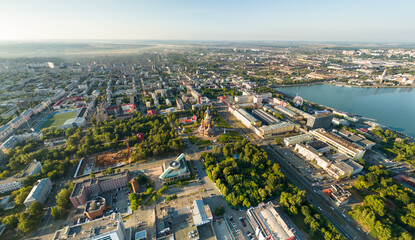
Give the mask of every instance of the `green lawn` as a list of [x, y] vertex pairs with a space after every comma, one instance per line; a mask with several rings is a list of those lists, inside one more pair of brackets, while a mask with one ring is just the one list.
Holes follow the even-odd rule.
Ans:
[[75, 116], [77, 112], [75, 111], [72, 112], [60, 113], [58, 113], [56, 114], [51, 117], [42, 125], [41, 129], [51, 127], [59, 127], [67, 120], [74, 117]]
[[218, 116], [214, 118], [214, 123], [216, 127], [223, 128], [232, 128], [232, 127], [226, 120], [219, 116]]

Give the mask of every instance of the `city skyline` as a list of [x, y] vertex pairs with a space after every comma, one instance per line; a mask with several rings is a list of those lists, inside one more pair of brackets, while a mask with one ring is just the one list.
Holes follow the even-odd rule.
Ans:
[[25, 0], [0, 3], [0, 41], [21, 40], [81, 40], [100, 39], [123, 40], [194, 40], [217, 41], [322, 41], [369, 42], [414, 42], [415, 36], [414, 17], [410, 10], [415, 6], [414, 2], [403, 0], [393, 2], [385, 1], [349, 1], [345, 2], [317, 1], [310, 2], [306, 1], [285, 2], [279, 1], [263, 1], [256, 3], [245, 1], [228, 1], [224, 2], [214, 1], [205, 2], [183, 1], [125, 1], [121, 4], [114, 1], [83, 1], [57, 2], [46, 0], [33, 2]]

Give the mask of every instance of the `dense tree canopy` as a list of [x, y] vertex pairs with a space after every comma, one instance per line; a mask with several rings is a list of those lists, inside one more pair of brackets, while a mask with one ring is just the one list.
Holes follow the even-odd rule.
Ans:
[[[272, 164], [268, 158], [266, 153], [262, 148], [252, 145], [245, 140], [234, 144], [226, 144], [222, 150], [223, 154], [202, 153], [209, 178], [216, 183], [217, 186], [221, 191], [225, 198], [231, 205], [241, 207], [249, 207], [279, 194], [284, 188], [286, 184], [286, 180], [277, 164]], [[238, 154], [238, 159], [233, 158], [234, 154]]]
[[354, 186], [364, 198], [362, 206], [355, 206], [349, 214], [364, 227], [373, 236], [379, 239], [413, 239], [407, 237], [415, 233], [415, 194], [410, 190], [404, 187], [400, 184], [394, 181], [390, 176], [390, 172], [386, 170], [383, 166], [371, 166], [368, 173], [364, 176], [360, 176]]

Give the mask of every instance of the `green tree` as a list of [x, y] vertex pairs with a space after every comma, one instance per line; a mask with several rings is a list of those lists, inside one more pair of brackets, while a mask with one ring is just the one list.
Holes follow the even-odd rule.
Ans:
[[2, 219], [2, 223], [6, 225], [6, 227], [10, 229], [15, 228], [17, 227], [18, 221], [19, 221], [18, 216], [17, 214], [12, 214], [7, 216]]

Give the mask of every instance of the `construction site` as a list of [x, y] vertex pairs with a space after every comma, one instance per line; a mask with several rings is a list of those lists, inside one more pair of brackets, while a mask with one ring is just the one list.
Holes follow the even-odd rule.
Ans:
[[126, 149], [119, 150], [113, 151], [109, 151], [92, 155], [86, 158], [81, 159], [78, 165], [78, 167], [74, 177], [77, 177], [87, 175], [92, 172], [98, 172], [106, 169], [110, 167], [118, 167], [127, 164], [131, 162], [131, 150], [129, 146], [128, 140], [125, 140], [127, 147]]

